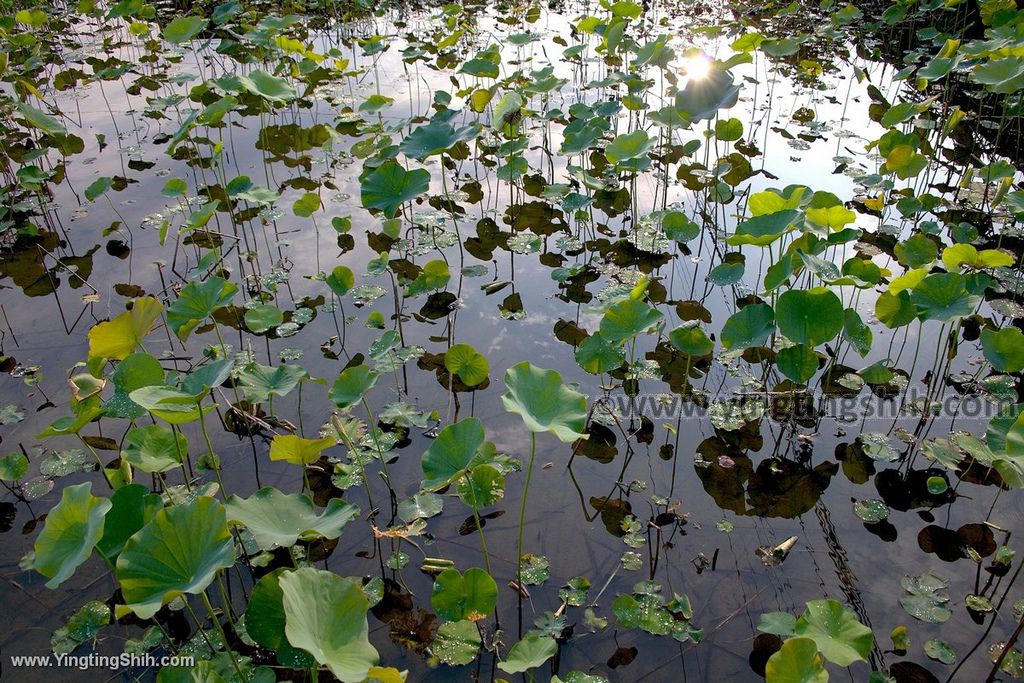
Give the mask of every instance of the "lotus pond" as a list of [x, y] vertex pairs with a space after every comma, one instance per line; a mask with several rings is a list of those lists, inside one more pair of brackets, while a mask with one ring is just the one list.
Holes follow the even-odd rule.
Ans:
[[[1018, 583], [1024, 459], [1021, 89], [1024, 84], [1024, 13], [1013, 0], [714, 3], [695, 1], [442, 4], [233, 0], [195, 3], [84, 0], [68, 3], [0, 3], [0, 160], [0, 456], [4, 675], [18, 680], [295, 681], [766, 681], [770, 683], [984, 681], [1024, 679], [1024, 583]], [[24, 656], [52, 656], [50, 668], [11, 668]]]

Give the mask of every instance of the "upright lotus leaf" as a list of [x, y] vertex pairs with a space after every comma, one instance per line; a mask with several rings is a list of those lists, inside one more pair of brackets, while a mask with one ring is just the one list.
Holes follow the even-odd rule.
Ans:
[[227, 358], [218, 360], [207, 362], [191, 370], [183, 379], [181, 383], [181, 390], [187, 393], [195, 395], [204, 395], [213, 388], [221, 386], [229, 377], [234, 367], [233, 361]]
[[907, 291], [901, 291], [896, 294], [888, 292], [882, 292], [876, 301], [875, 314], [879, 321], [889, 328], [893, 329], [904, 326], [914, 321], [917, 317], [917, 312]]
[[202, 282], [191, 281], [184, 286], [176, 299], [167, 310], [167, 319], [169, 327], [182, 341], [186, 340], [193, 329], [214, 313], [214, 311], [229, 304], [237, 291], [237, 286], [220, 277], [214, 276]]
[[727, 239], [727, 244], [735, 246], [744, 245], [767, 246], [792, 230], [800, 216], [800, 212], [793, 209], [786, 209], [754, 216], [739, 223], [734, 234]]
[[900, 263], [909, 268], [918, 268], [929, 265], [936, 259], [938, 249], [934, 240], [925, 234], [918, 233], [895, 245], [894, 253]]
[[524, 638], [511, 647], [506, 660], [498, 663], [498, 668], [509, 674], [522, 673], [540, 666], [557, 653], [558, 645], [553, 637], [529, 632]]
[[619, 368], [625, 360], [625, 354], [621, 345], [609, 343], [598, 331], [583, 340], [576, 352], [575, 357], [580, 367], [587, 372], [593, 374], [599, 374]]
[[489, 364], [486, 357], [476, 351], [474, 347], [468, 344], [456, 344], [446, 351], [444, 357], [445, 368], [450, 372], [456, 374], [467, 387], [473, 387], [479, 385], [487, 379], [489, 372]]
[[262, 577], [253, 587], [245, 612], [245, 625], [247, 634], [259, 645], [275, 652], [277, 660], [282, 665], [294, 668], [309, 668], [315, 661], [311, 655], [292, 646], [288, 641], [286, 635], [286, 620], [283, 602], [283, 593], [278, 579], [287, 569], [279, 568]]
[[200, 406], [200, 401], [207, 391], [203, 390], [193, 395], [171, 386], [146, 386], [131, 392], [129, 396], [130, 400], [142, 407], [154, 416], [173, 424], [180, 424], [193, 421], [199, 418], [201, 414], [208, 413], [216, 407], [212, 404]]
[[836, 600], [822, 599], [807, 602], [805, 613], [796, 621], [795, 636], [811, 638], [827, 660], [841, 666], [848, 666], [857, 661], [866, 661], [874, 643], [871, 629], [858, 621], [855, 613]]
[[423, 160], [436, 154], [441, 154], [458, 143], [473, 139], [480, 131], [480, 125], [469, 125], [456, 129], [447, 123], [434, 119], [430, 123], [417, 127], [403, 140], [399, 147], [402, 152], [407, 156], [414, 159]]
[[329, 398], [341, 409], [347, 409], [359, 403], [365, 395], [375, 385], [379, 375], [364, 364], [345, 369], [333, 383], [329, 392]]
[[538, 368], [527, 361], [523, 361], [509, 368], [505, 375], [506, 394], [502, 396], [503, 407], [508, 411], [520, 415], [530, 432], [551, 432], [562, 441], [568, 443], [587, 436], [583, 432], [586, 420], [586, 396], [564, 385], [559, 372]]
[[159, 424], [154, 424], [134, 428], [128, 431], [125, 445], [121, 453], [123, 459], [133, 466], [147, 473], [163, 473], [180, 466], [187, 456], [188, 450], [188, 443], [185, 436]]
[[664, 317], [662, 313], [648, 303], [630, 297], [613, 305], [606, 310], [600, 324], [600, 332], [603, 338], [610, 343], [618, 343], [637, 335], [661, 321]]
[[128, 395], [133, 391], [148, 386], [159, 386], [165, 383], [165, 373], [159, 361], [151, 355], [144, 353], [133, 353], [121, 360], [110, 377], [115, 389], [113, 394], [103, 405], [105, 414], [110, 417], [126, 419], [135, 419], [145, 415], [146, 410], [131, 400]]
[[184, 594], [199, 594], [211, 583], [219, 570], [232, 566], [235, 561], [234, 541], [227, 525], [224, 507], [214, 498], [198, 496], [191, 501], [159, 510], [150, 522], [128, 540], [116, 563], [116, 574], [127, 606], [142, 619], [151, 619], [163, 605]]
[[699, 321], [688, 321], [670, 332], [669, 341], [676, 349], [689, 356], [702, 357], [711, 354], [714, 349], [714, 344], [700, 325]]
[[169, 42], [176, 44], [188, 42], [205, 29], [207, 24], [206, 20], [200, 17], [194, 16], [178, 16], [168, 23], [162, 31], [163, 38]]
[[824, 287], [819, 287], [808, 290], [787, 290], [778, 299], [775, 312], [780, 332], [792, 341], [812, 347], [831, 340], [842, 331], [845, 320], [845, 312], [841, 299], [830, 290]]
[[812, 347], [802, 344], [796, 344], [780, 350], [777, 355], [776, 362], [779, 369], [785, 376], [800, 384], [806, 383], [818, 371], [819, 357]]
[[113, 565], [128, 539], [144, 527], [163, 506], [162, 497], [158, 494], [152, 493], [147, 487], [137, 484], [128, 484], [116, 490], [112, 495], [110, 500], [112, 505], [104, 520], [102, 537], [96, 546], [96, 551], [109, 563]]
[[48, 588], [55, 588], [72, 576], [78, 566], [87, 560], [102, 536], [104, 527], [104, 518], [112, 505], [110, 500], [91, 495], [91, 482], [66, 487], [63, 491], [61, 500], [47, 515], [45, 526], [35, 541], [33, 566], [36, 571], [50, 579], [46, 584]]
[[270, 459], [274, 461], [284, 461], [294, 464], [304, 466], [311, 464], [320, 458], [322, 452], [336, 444], [335, 438], [327, 437], [319, 439], [307, 439], [291, 434], [277, 434], [272, 438], [269, 455]]
[[944, 247], [941, 257], [943, 264], [949, 272], [956, 271], [965, 265], [971, 268], [977, 269], [1012, 266], [1016, 260], [1011, 254], [997, 249], [989, 249], [979, 250], [971, 244], [960, 243]]
[[775, 314], [772, 308], [767, 304], [759, 303], [746, 305], [727, 319], [722, 328], [721, 339], [723, 346], [727, 349], [740, 349], [763, 346], [767, 341], [775, 329]]
[[51, 115], [24, 102], [18, 102], [16, 106], [18, 112], [31, 126], [40, 130], [50, 136], [59, 136], [66, 135], [67, 131], [63, 124]]
[[237, 377], [236, 385], [243, 393], [247, 401], [254, 402], [262, 402], [267, 400], [272, 396], [285, 396], [295, 389], [303, 381], [309, 379], [309, 373], [302, 367], [298, 365], [283, 364], [275, 366], [264, 366], [257, 363], [250, 363], [240, 370]]
[[1001, 372], [1016, 373], [1024, 369], [1024, 335], [1017, 327], [1007, 327], [998, 330], [984, 329], [981, 334], [982, 347], [984, 355], [994, 369]]
[[363, 207], [381, 210], [387, 218], [395, 218], [399, 209], [404, 203], [415, 199], [428, 190], [430, 182], [430, 172], [424, 169], [416, 169], [408, 172], [399, 164], [392, 160], [384, 163], [368, 174], [361, 182], [361, 199]]
[[475, 510], [479, 510], [497, 503], [504, 497], [505, 479], [501, 470], [490, 464], [484, 463], [471, 467], [458, 481], [457, 491], [465, 504]]
[[428, 292], [444, 288], [448, 283], [451, 276], [448, 264], [443, 259], [435, 259], [425, 263], [419, 275], [406, 286], [405, 293], [409, 298]]
[[645, 130], [639, 129], [632, 132], [619, 135], [605, 148], [605, 154], [609, 161], [614, 164], [643, 157], [657, 144], [657, 138], [651, 138]]
[[121, 314], [110, 320], [96, 324], [88, 332], [90, 359], [104, 359], [123, 360], [135, 351], [145, 338], [153, 329], [163, 310], [162, 304], [154, 297], [142, 297], [134, 300], [132, 309]]
[[334, 539], [338, 538], [344, 526], [358, 515], [358, 507], [337, 498], [332, 498], [321, 515], [317, 516], [311, 498], [302, 494], [285, 494], [274, 487], [264, 487], [248, 498], [241, 498], [236, 495], [231, 496], [224, 505], [229, 522], [242, 524], [252, 533], [258, 545], [266, 551], [276, 547], [289, 548], [300, 540], [309, 540], [317, 538]]
[[810, 206], [806, 211], [806, 216], [808, 220], [820, 226], [829, 228], [835, 231], [839, 231], [847, 225], [856, 221], [857, 216], [855, 212], [845, 207], [840, 203], [823, 206]]
[[335, 267], [325, 280], [333, 293], [339, 297], [344, 295], [354, 286], [355, 278], [351, 269], [346, 266], [340, 265]]
[[421, 488], [425, 490], [437, 490], [449, 484], [466, 470], [485, 441], [484, 427], [478, 418], [467, 418], [443, 428], [424, 454], [421, 463], [424, 476]]
[[368, 625], [366, 614], [370, 606], [360, 582], [326, 571], [305, 567], [293, 571], [282, 573], [279, 578], [286, 623], [285, 632], [289, 644], [310, 653], [316, 661], [325, 666], [343, 683], [361, 683], [379, 660], [379, 655], [368, 639]]
[[855, 309], [851, 308], [846, 308], [844, 316], [843, 338], [850, 343], [860, 356], [866, 356], [871, 350], [873, 337], [873, 333], [871, 329], [862, 319]]
[[910, 300], [922, 320], [934, 320], [942, 322], [952, 322], [971, 315], [981, 298], [968, 292], [966, 278], [958, 273], [935, 273], [927, 276], [911, 291]]
[[678, 113], [685, 119], [691, 122], [713, 119], [719, 110], [733, 107], [738, 102], [739, 86], [733, 82], [732, 74], [713, 63], [703, 79], [690, 79], [684, 89], [676, 93], [675, 106]]
[[451, 567], [440, 573], [434, 581], [430, 603], [439, 616], [448, 621], [457, 621], [465, 619], [475, 621], [482, 620], [494, 611], [497, 601], [498, 589], [495, 581], [487, 572], [479, 568], [470, 568], [463, 574]]
[[766, 683], [828, 683], [829, 675], [819, 654], [816, 642], [809, 638], [789, 638], [783, 643], [781, 648], [768, 659], [765, 669]]
[[264, 98], [270, 101], [282, 103], [295, 99], [297, 95], [295, 88], [283, 78], [273, 75], [259, 69], [255, 69], [246, 74], [237, 74], [235, 77], [245, 90], [253, 94]]

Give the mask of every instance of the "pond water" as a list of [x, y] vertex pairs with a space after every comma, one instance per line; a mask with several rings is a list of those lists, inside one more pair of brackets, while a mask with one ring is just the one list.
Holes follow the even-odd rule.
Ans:
[[[2, 25], [11, 41], [4, 78], [5, 238], [1, 267], [3, 465], [4, 655], [189, 651], [216, 659], [195, 636], [194, 606], [208, 634], [215, 631], [195, 594], [156, 613], [162, 634], [137, 612], [121, 615], [123, 567], [94, 555], [51, 590], [40, 571], [40, 535], [66, 488], [91, 481], [91, 495], [109, 497], [125, 476], [187, 507], [185, 486], [219, 500], [264, 488], [311, 493], [318, 510], [339, 497], [362, 511], [338, 536], [267, 551], [239, 524], [243, 556], [209, 588], [234, 650], [251, 676], [297, 680], [308, 673], [279, 660], [242, 615], [255, 582], [273, 568], [306, 564], [386, 589], [366, 619], [382, 666], [408, 670], [408, 681], [517, 679], [497, 666], [526, 632], [558, 654], [532, 663], [534, 680], [759, 681], [780, 640], [760, 634], [765, 613], [802, 614], [808, 601], [834, 599], [875, 635], [847, 663], [815, 639], [833, 677], [854, 680], [984, 680], [1021, 616], [1012, 535], [1022, 522], [1016, 415], [1022, 347], [1013, 333], [1020, 314], [1016, 211], [1024, 211], [1015, 162], [993, 152], [1018, 123], [1012, 74], [992, 84], [974, 72], [1019, 51], [994, 17], [916, 8], [899, 17], [874, 6], [762, 8], [729, 3], [367, 6], [332, 3], [299, 14], [230, 2], [195, 11], [192, 23], [176, 8], [127, 2], [52, 8]], [[450, 621], [430, 598], [439, 591], [424, 557], [487, 570], [498, 586], [497, 612], [477, 620], [483, 647], [458, 667], [437, 628]], [[134, 446], [128, 430], [176, 422], [187, 399], [125, 394], [124, 358], [135, 351], [155, 358], [168, 376], [129, 389], [197, 376], [207, 417], [175, 424], [188, 446], [189, 462], [154, 467], [159, 445]], [[476, 491], [493, 499], [474, 512], [458, 483], [422, 494], [427, 449], [454, 448], [441, 430], [475, 417], [496, 449]], [[586, 399], [584, 441], [539, 429], [531, 468], [531, 435], [514, 403], [568, 411], [554, 385], [525, 384], [521, 398], [503, 401], [512, 368], [523, 361], [551, 371]], [[272, 439], [331, 436], [307, 467], [269, 457]], [[57, 630], [90, 599], [109, 605], [100, 629]], [[376, 385], [347, 403], [335, 380], [371, 367]], [[146, 298], [161, 302], [149, 323], [101, 327]], [[109, 414], [68, 428], [56, 420], [101, 402]], [[952, 75], [915, 83], [934, 55], [952, 61]], [[96, 680], [96, 670], [38, 670], [32, 678]], [[106, 676], [153, 680], [158, 667], [128, 667]], [[943, 57], [948, 25], [975, 29]], [[1010, 42], [994, 57], [969, 46], [985, 37]], [[1015, 650], [1002, 661], [1004, 680], [1024, 672]], [[523, 594], [515, 590], [519, 537], [526, 558]], [[910, 647], [897, 651], [890, 633], [903, 625]], [[988, 422], [1006, 405], [1000, 438]], [[947, 586], [925, 591], [929, 573]]]

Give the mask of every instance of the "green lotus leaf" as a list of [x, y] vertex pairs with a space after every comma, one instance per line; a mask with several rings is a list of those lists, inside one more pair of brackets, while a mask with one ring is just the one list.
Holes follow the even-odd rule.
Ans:
[[47, 515], [45, 526], [35, 541], [33, 567], [37, 571], [50, 579], [46, 584], [48, 588], [55, 588], [72, 576], [77, 568], [88, 559], [103, 533], [105, 516], [112, 506], [111, 500], [91, 495], [91, 482], [66, 487], [63, 491], [61, 500]]
[[469, 344], [455, 344], [445, 352], [444, 359], [445, 368], [450, 372], [456, 374], [467, 387], [477, 386], [487, 379], [489, 372], [489, 364], [485, 356], [479, 353]]
[[525, 360], [509, 368], [505, 375], [506, 394], [502, 396], [503, 407], [508, 411], [520, 415], [529, 431], [536, 432], [551, 432], [563, 442], [571, 442], [581, 438], [588, 438], [583, 433], [586, 420], [586, 396], [564, 385], [559, 372], [538, 368]]
[[1017, 327], [1007, 327], [995, 331], [985, 328], [981, 333], [982, 348], [985, 357], [995, 370], [1002, 372], [1017, 373], [1024, 369], [1024, 334]]
[[767, 246], [788, 232], [793, 229], [800, 216], [800, 212], [793, 209], [786, 209], [754, 216], [739, 223], [736, 228], [736, 232], [727, 239], [727, 243], [734, 246], [747, 244], [759, 246]]
[[733, 82], [731, 74], [716, 64], [711, 66], [705, 78], [701, 79], [690, 79], [684, 89], [678, 92], [675, 99], [675, 109], [685, 119], [692, 122], [713, 119], [720, 109], [727, 109], [732, 107], [738, 102], [739, 86]]
[[645, 331], [662, 320], [663, 314], [648, 303], [631, 298], [628, 298], [613, 305], [606, 310], [600, 324], [600, 333], [603, 339], [612, 344], [621, 342]]
[[649, 137], [648, 133], [640, 128], [632, 132], [619, 135], [605, 148], [605, 154], [609, 161], [614, 164], [623, 161], [643, 157], [656, 145], [658, 139]]
[[395, 161], [387, 161], [368, 174], [361, 182], [361, 199], [363, 207], [381, 210], [387, 218], [394, 218], [402, 204], [414, 200], [429, 189], [430, 179], [429, 171], [422, 169], [407, 171]]
[[598, 331], [584, 339], [575, 354], [576, 361], [582, 369], [591, 374], [601, 374], [619, 368], [625, 360], [625, 354], [621, 345], [617, 344], [610, 344]]
[[436, 636], [430, 647], [430, 651], [442, 663], [452, 666], [462, 666], [470, 663], [476, 658], [481, 646], [480, 632], [476, 624], [468, 619], [454, 622], [447, 622], [438, 627]]
[[814, 640], [800, 637], [787, 639], [780, 649], [769, 658], [765, 669], [766, 683], [828, 683], [829, 677], [818, 651], [818, 646]]
[[267, 304], [261, 304], [247, 309], [244, 315], [244, 321], [247, 328], [254, 333], [259, 334], [271, 329], [280, 326], [284, 321], [284, 313], [275, 306]]
[[339, 297], [344, 295], [354, 286], [355, 278], [351, 269], [342, 265], [338, 265], [332, 270], [331, 274], [327, 276], [326, 281], [332, 292]]
[[424, 478], [421, 487], [425, 490], [437, 490], [449, 484], [466, 470], [485, 441], [484, 427], [478, 418], [467, 418], [443, 428], [424, 454], [421, 462]]
[[103, 195], [112, 187], [112, 179], [108, 177], [100, 177], [94, 181], [85, 189], [84, 194], [87, 200], [91, 202]]
[[194, 394], [188, 393], [174, 387], [164, 386], [147, 386], [133, 391], [129, 395], [129, 399], [154, 415], [172, 424], [180, 424], [193, 421], [199, 418], [201, 414], [208, 413], [216, 407], [212, 404], [200, 407], [200, 403], [205, 391]]
[[184, 594], [200, 594], [212, 582], [218, 571], [233, 566], [236, 557], [233, 538], [227, 525], [224, 507], [212, 497], [199, 496], [189, 502], [159, 510], [148, 524], [128, 540], [116, 562], [116, 573], [126, 605], [142, 619], [151, 619], [163, 605]]
[[812, 347], [832, 339], [842, 331], [845, 320], [845, 312], [841, 300], [830, 290], [822, 286], [808, 290], [788, 290], [778, 297], [775, 312], [779, 331], [792, 341]]
[[187, 456], [188, 450], [188, 442], [185, 436], [161, 425], [156, 424], [133, 428], [128, 432], [125, 445], [121, 453], [122, 457], [133, 466], [147, 473], [163, 473], [180, 466]]
[[329, 399], [342, 409], [347, 409], [359, 403], [363, 398], [375, 385], [379, 375], [364, 364], [345, 369], [333, 383], [329, 392]]
[[182, 340], [186, 340], [193, 329], [210, 316], [218, 309], [229, 304], [238, 290], [237, 286], [222, 278], [214, 276], [202, 282], [190, 281], [182, 289], [177, 298], [167, 310], [167, 322], [172, 331]]
[[922, 320], [936, 320], [942, 322], [952, 322], [971, 315], [981, 298], [968, 292], [966, 277], [957, 273], [935, 273], [927, 276], [911, 291], [910, 300]]
[[896, 294], [888, 292], [882, 292], [876, 301], [875, 314], [879, 321], [891, 329], [904, 326], [917, 319], [917, 312], [912, 302], [909, 294], [905, 291], [901, 291]]
[[727, 319], [722, 329], [721, 338], [723, 346], [727, 349], [740, 349], [763, 346], [767, 341], [775, 329], [775, 314], [772, 308], [767, 304], [759, 303], [746, 305]]
[[818, 649], [827, 660], [844, 667], [852, 664], [857, 661], [866, 661], [871, 651], [874, 640], [871, 629], [858, 621], [856, 614], [836, 600], [828, 599], [807, 601], [805, 612], [797, 621], [794, 633], [799, 637], [807, 637], [814, 641]]
[[894, 253], [901, 264], [909, 268], [917, 268], [929, 265], [934, 262], [938, 254], [938, 249], [934, 240], [926, 235], [917, 233], [906, 240], [897, 244], [894, 248]]
[[498, 668], [510, 674], [521, 673], [540, 666], [557, 653], [558, 645], [553, 637], [540, 635], [536, 633], [529, 633], [521, 640], [513, 645], [504, 661], [498, 663]]
[[714, 349], [714, 343], [697, 321], [688, 321], [670, 332], [669, 341], [679, 351], [692, 357], [702, 357], [711, 354]]
[[18, 102], [16, 106], [18, 112], [29, 124], [38, 129], [51, 136], [67, 135], [67, 131], [63, 124], [58, 120], [46, 112], [36, 108], [24, 102]]
[[306, 567], [280, 574], [279, 580], [285, 617], [285, 634], [290, 644], [309, 653], [343, 683], [361, 683], [379, 660], [379, 655], [368, 639], [368, 625], [366, 614], [370, 606], [359, 581], [339, 576], [331, 572]]
[[427, 292], [444, 288], [449, 281], [451, 276], [448, 264], [443, 259], [435, 259], [425, 263], [419, 275], [405, 287], [406, 296], [417, 296]]
[[864, 323], [857, 311], [852, 308], [846, 308], [844, 315], [843, 338], [848, 341], [857, 353], [863, 357], [869, 353], [872, 345], [873, 335], [871, 328]]
[[469, 125], [456, 129], [444, 122], [436, 119], [427, 124], [419, 126], [406, 136], [398, 148], [407, 156], [421, 161], [431, 156], [443, 153], [458, 143], [470, 140], [476, 137], [480, 129], [479, 125]]
[[226, 515], [229, 522], [242, 524], [252, 533], [258, 545], [266, 551], [278, 547], [289, 548], [300, 540], [309, 540], [317, 538], [337, 539], [345, 525], [357, 516], [359, 511], [357, 507], [337, 498], [329, 500], [323, 513], [318, 516], [309, 497], [301, 494], [285, 494], [274, 487], [264, 487], [246, 499], [232, 495], [225, 504]]
[[398, 506], [398, 515], [401, 520], [408, 523], [418, 519], [427, 519], [440, 514], [444, 505], [444, 499], [436, 493], [422, 491], [409, 498], [401, 501]]
[[434, 610], [440, 617], [449, 621], [457, 621], [465, 619], [472, 621], [484, 619], [494, 611], [497, 601], [498, 589], [495, 581], [487, 572], [479, 568], [470, 568], [463, 574], [451, 567], [440, 573], [435, 580], [431, 596], [431, 604]]
[[297, 94], [295, 88], [288, 83], [285, 79], [268, 73], [259, 69], [255, 69], [245, 74], [235, 74], [238, 81], [244, 89], [253, 94], [264, 98], [270, 101], [282, 103], [295, 99]]
[[1010, 94], [1020, 91], [1024, 86], [1024, 59], [1018, 56], [1012, 56], [1000, 59], [989, 59], [975, 66], [971, 74], [972, 79], [976, 82], [989, 87], [992, 92], [1000, 94]]
[[280, 586], [279, 579], [285, 568], [278, 568], [262, 577], [253, 587], [244, 615], [246, 633], [259, 645], [275, 652], [277, 661], [284, 666], [300, 669], [306, 669], [312, 666], [315, 661], [310, 654], [291, 645], [286, 636], [286, 619], [283, 601], [283, 592]]
[[125, 419], [136, 419], [146, 414], [146, 410], [130, 399], [129, 395], [132, 391], [148, 386], [162, 386], [165, 381], [165, 373], [159, 361], [151, 355], [144, 353], [133, 353], [120, 362], [110, 378], [115, 388], [114, 394], [102, 405], [107, 416]]
[[188, 42], [205, 29], [207, 25], [207, 21], [201, 17], [193, 16], [180, 16], [175, 18], [164, 27], [162, 31], [163, 38], [167, 41], [176, 44]]
[[501, 500], [504, 496], [505, 482], [504, 476], [498, 468], [490, 464], [485, 463], [474, 466], [457, 480], [457, 490], [464, 503], [476, 511], [494, 504]]
[[321, 200], [319, 195], [315, 193], [304, 193], [300, 198], [293, 203], [292, 211], [297, 217], [309, 218], [321, 208]]
[[295, 389], [301, 382], [309, 379], [309, 374], [305, 369], [298, 365], [283, 364], [275, 366], [264, 366], [257, 363], [250, 363], [239, 371], [236, 381], [236, 385], [242, 392], [246, 400], [252, 402], [262, 402], [267, 400], [272, 396], [285, 396]]
[[802, 344], [797, 344], [780, 350], [777, 355], [776, 362], [778, 368], [785, 376], [800, 384], [804, 384], [817, 372], [819, 365], [819, 357], [812, 347]]
[[129, 538], [143, 528], [163, 506], [162, 498], [159, 494], [151, 493], [149, 489], [139, 484], [128, 484], [116, 490], [110, 498], [112, 506], [105, 517], [102, 538], [96, 546], [96, 551], [109, 563], [113, 565]]

